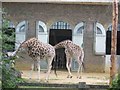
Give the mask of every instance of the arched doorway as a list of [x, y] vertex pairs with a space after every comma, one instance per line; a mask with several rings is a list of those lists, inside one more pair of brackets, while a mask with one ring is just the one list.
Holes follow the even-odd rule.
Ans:
[[45, 23], [41, 21], [37, 21], [39, 22], [36, 22], [36, 36], [38, 39], [39, 40], [44, 43], [48, 43], [48, 38], [47, 27]]
[[81, 47], [83, 47], [83, 36], [84, 28], [84, 24], [85, 23], [82, 22], [78, 23], [75, 27], [73, 31], [73, 38], [72, 38], [74, 43], [80, 46]]
[[96, 55], [105, 55], [106, 45], [106, 33], [105, 29], [102, 24], [98, 23], [96, 23], [96, 25], [94, 33], [95, 38], [94, 39], [94, 50]]
[[28, 28], [28, 22], [26, 21], [21, 21], [16, 27], [16, 31], [15, 29], [16, 33], [16, 41], [15, 48], [17, 49], [19, 47], [20, 43], [21, 43], [26, 40], [26, 31]]
[[[106, 72], [108, 72], [109, 74], [110, 70], [111, 63], [110, 59], [111, 55], [111, 42], [112, 34], [111, 36], [112, 30], [112, 25], [113, 24], [109, 25], [106, 33], [106, 61], [105, 66], [106, 64], [105, 69], [106, 67]], [[117, 58], [117, 63], [116, 61], [117, 69], [119, 69], [120, 67], [120, 42], [119, 44], [120, 40], [120, 24], [118, 24], [117, 38], [117, 52], [116, 50]]]
[[[84, 48], [83, 38], [84, 32], [84, 22], [79, 22], [81, 23], [78, 23], [75, 27], [73, 31], [72, 37], [73, 43], [74, 43], [78, 45], [83, 48]], [[72, 71], [77, 71], [78, 69], [78, 64], [77, 60], [73, 60], [72, 63]]]
[[[72, 40], [72, 31], [69, 24], [65, 22], [61, 21], [57, 21], [59, 22], [56, 22], [51, 26], [49, 34], [49, 43], [54, 46], [56, 44], [60, 42], [60, 41], [67, 40], [67, 39]], [[57, 67], [55, 68], [60, 69], [66, 69], [66, 56], [64, 50], [64, 48], [59, 48], [61, 49], [57, 49], [56, 52], [56, 58], [57, 66], [56, 64]]]

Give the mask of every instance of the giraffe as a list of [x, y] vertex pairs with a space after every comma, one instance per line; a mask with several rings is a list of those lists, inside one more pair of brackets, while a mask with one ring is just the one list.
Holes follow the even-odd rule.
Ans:
[[[53, 46], [52, 45], [40, 42], [38, 39], [33, 37], [34, 38], [31, 38], [23, 42], [16, 51], [16, 53], [22, 49], [25, 49], [30, 57], [34, 60], [32, 61], [35, 62], [37, 59], [38, 74], [38, 80], [40, 80], [40, 61], [42, 60], [46, 60], [44, 59], [48, 60], [48, 71], [46, 77], [46, 81], [48, 81], [50, 72], [52, 67], [52, 62], [54, 58], [55, 54], [55, 50]], [[32, 62], [31, 71], [31, 75], [33, 70], [34, 66], [34, 62], [33, 64]]]
[[[79, 67], [78, 68], [77, 74], [77, 78], [79, 78], [80, 80], [82, 73], [82, 64], [84, 68], [83, 60], [84, 58], [84, 52], [82, 48], [75, 44], [70, 40], [65, 40], [60, 42], [53, 47], [56, 49], [61, 48], [65, 48], [66, 59], [67, 59], [66, 65], [68, 72], [68, 74], [67, 78], [72, 78], [73, 75], [72, 74], [70, 70], [72, 61], [72, 58], [76, 59], [78, 63]], [[79, 75], [79, 71], [80, 73], [81, 75]]]

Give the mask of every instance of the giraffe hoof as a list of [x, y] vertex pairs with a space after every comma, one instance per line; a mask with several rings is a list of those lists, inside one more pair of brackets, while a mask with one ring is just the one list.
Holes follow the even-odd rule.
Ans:
[[69, 78], [69, 75], [66, 77]]
[[67, 78], [72, 78], [72, 76], [68, 75]]
[[83, 77], [80, 76], [76, 78], [80, 79]]
[[48, 83], [48, 80], [45, 80], [46, 83]]

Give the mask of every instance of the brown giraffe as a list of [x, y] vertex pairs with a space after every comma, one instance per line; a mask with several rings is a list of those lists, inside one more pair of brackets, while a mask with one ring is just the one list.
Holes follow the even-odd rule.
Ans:
[[55, 51], [54, 47], [49, 44], [41, 43], [43, 42], [37, 41], [39, 40], [35, 38], [31, 38], [27, 40], [22, 43], [17, 50], [17, 52], [22, 49], [25, 49], [28, 53], [28, 54], [33, 60], [32, 66], [31, 71], [32, 69], [31, 73], [31, 75], [33, 70], [34, 64], [35, 61], [37, 61], [38, 65], [37, 63], [38, 71], [38, 78], [40, 81], [40, 60], [48, 60], [48, 70], [47, 74], [46, 79], [48, 82], [50, 72], [52, 67], [52, 62], [55, 55]]
[[70, 70], [72, 61], [72, 58], [76, 59], [79, 65], [78, 70], [77, 74], [78, 72], [77, 78], [81, 78], [81, 74], [80, 76], [79, 73], [81, 69], [81, 73], [82, 75], [82, 69], [84, 54], [84, 52], [82, 48], [72, 42], [73, 41], [67, 40], [65, 40], [60, 42], [53, 47], [56, 49], [61, 48], [65, 48], [66, 59], [67, 59], [66, 65], [68, 72], [69, 73], [67, 77], [70, 78], [72, 78], [72, 75]]

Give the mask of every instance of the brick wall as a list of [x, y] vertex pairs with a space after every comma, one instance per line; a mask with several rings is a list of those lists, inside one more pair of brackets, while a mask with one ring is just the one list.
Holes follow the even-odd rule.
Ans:
[[[84, 39], [85, 55], [85, 67], [86, 67], [85, 71], [88, 72], [104, 72], [105, 66], [105, 57], [95, 55], [93, 50], [94, 36], [94, 31], [93, 33], [94, 28], [93, 26], [96, 21], [102, 24], [105, 27], [106, 31], [108, 26], [112, 21], [112, 6], [108, 5], [91, 5], [73, 4], [61, 4], [39, 3], [3, 3], [3, 6], [6, 10], [8, 14], [8, 18], [13, 21], [15, 25], [19, 24], [17, 23], [23, 20], [27, 20], [29, 24], [27, 34], [27, 38], [35, 36], [36, 32], [35, 29], [35, 22], [39, 20], [44, 21], [47, 26], [49, 32], [49, 29], [54, 22], [59, 21], [63, 21], [67, 22], [71, 25], [72, 29], [73, 30], [76, 24], [77, 24], [82, 21], [86, 22], [85, 23]], [[119, 20], [120, 22], [120, 17]]]

